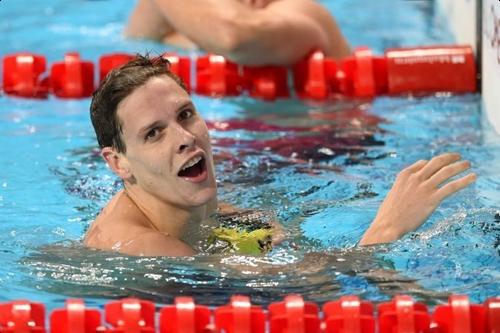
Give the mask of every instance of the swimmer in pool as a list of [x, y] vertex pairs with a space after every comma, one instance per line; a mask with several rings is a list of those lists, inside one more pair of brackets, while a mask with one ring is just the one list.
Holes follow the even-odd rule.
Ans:
[[[234, 207], [218, 204], [213, 158], [207, 126], [197, 111], [182, 83], [168, 70], [167, 61], [160, 58], [151, 59], [140, 56], [109, 74], [94, 94], [91, 105], [91, 118], [103, 158], [114, 173], [123, 180], [124, 188], [115, 195], [97, 217], [85, 236], [84, 242], [87, 247], [142, 256], [190, 256], [196, 253], [194, 235], [198, 235], [203, 222], [214, 219], [214, 215], [228, 216], [225, 220], [231, 223], [238, 220]], [[450, 179], [469, 169], [470, 163], [461, 159], [458, 154], [450, 153], [440, 155], [428, 161], [422, 159], [400, 172], [392, 188], [383, 202], [374, 220], [360, 241], [360, 245], [391, 242], [418, 228], [444, 199], [475, 181], [476, 175], [471, 173], [456, 179]], [[259, 214], [243, 212], [242, 216], [251, 224]], [[265, 230], [272, 229], [270, 234], [275, 234], [278, 228], [275, 224]], [[223, 237], [229, 238], [233, 236], [222, 230]], [[269, 234], [262, 232], [267, 239]]]
[[350, 54], [350, 48], [331, 14], [320, 4], [314, 0], [203, 0], [199, 1], [183, 0], [140, 0], [131, 15], [124, 34], [129, 37], [153, 39], [187, 48], [199, 47], [208, 52], [218, 54], [238, 63], [252, 65], [262, 65], [266, 64], [287, 65], [293, 64], [315, 49], [321, 50], [327, 55], [336, 58], [344, 57]]

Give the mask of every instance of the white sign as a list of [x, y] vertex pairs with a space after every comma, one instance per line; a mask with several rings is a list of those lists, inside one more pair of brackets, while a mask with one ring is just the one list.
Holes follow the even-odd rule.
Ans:
[[500, 134], [500, 1], [496, 0], [483, 0], [482, 45], [482, 87], [483, 99], [487, 115], [490, 121], [498, 134]]
[[474, 54], [477, 54], [476, 50], [477, 44], [477, 14], [476, 16], [477, 8], [477, 0], [440, 0], [437, 2], [441, 12], [447, 19], [449, 23], [449, 26], [454, 36], [457, 43], [469, 45], [473, 48]]

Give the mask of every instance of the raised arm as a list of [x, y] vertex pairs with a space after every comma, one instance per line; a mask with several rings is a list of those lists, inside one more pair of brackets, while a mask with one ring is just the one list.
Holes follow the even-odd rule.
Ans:
[[314, 49], [321, 49], [328, 55], [339, 57], [349, 54], [350, 49], [332, 17], [325, 8], [312, 0], [280, 0], [272, 1], [263, 8], [247, 5], [244, 1], [232, 0], [148, 0], [155, 4], [167, 22], [176, 30], [195, 42], [202, 48], [209, 52], [220, 54], [236, 62], [255, 65], [268, 64], [292, 64]]
[[159, 10], [155, 3], [151, 0], [139, 0], [136, 6], [130, 16], [128, 23], [124, 32], [125, 36], [136, 38], [146, 38], [160, 41], [164, 39], [164, 37], [174, 32], [175, 31], [170, 24]]
[[365, 245], [390, 242], [398, 239], [407, 233], [415, 230], [426, 221], [426, 220], [444, 199], [471, 184], [476, 180], [476, 176], [473, 172], [457, 179], [450, 179], [470, 168], [470, 162], [461, 159], [460, 155], [455, 153], [438, 155], [429, 161], [423, 160], [417, 162], [400, 172], [391, 190], [380, 207], [376, 217], [360, 241], [360, 245]]

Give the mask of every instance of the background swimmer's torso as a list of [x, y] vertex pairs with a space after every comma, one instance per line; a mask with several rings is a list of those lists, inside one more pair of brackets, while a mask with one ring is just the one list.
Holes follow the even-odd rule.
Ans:
[[[4, 299], [25, 298], [44, 302], [50, 307], [61, 306], [61, 295], [106, 298], [133, 294], [163, 301], [180, 293], [206, 297], [208, 304], [224, 303], [232, 293], [254, 293], [256, 302], [267, 303], [286, 293], [297, 292], [319, 302], [346, 294], [357, 294], [377, 300], [384, 299], [394, 285], [403, 290], [411, 285], [388, 273], [391, 267], [433, 292], [468, 293], [477, 303], [498, 293], [500, 219], [494, 219], [500, 203], [500, 139], [491, 132], [480, 116], [480, 96], [409, 98], [379, 98], [372, 102], [342, 102], [314, 105], [292, 100], [270, 104], [243, 97], [216, 100], [194, 95], [194, 102], [211, 127], [221, 200], [243, 208], [263, 209], [274, 212], [289, 234], [289, 239], [264, 257], [202, 256], [188, 260], [152, 258], [133, 258], [90, 251], [71, 245], [61, 251], [49, 246], [56, 242], [79, 242], [88, 225], [113, 194], [120, 188], [120, 183], [105, 166], [98, 153], [88, 114], [89, 99], [66, 101], [53, 98], [43, 101], [17, 99], [4, 96], [0, 97], [0, 166], [0, 239], [3, 253], [0, 257], [0, 288]], [[123, 40], [120, 33], [133, 3], [125, 4], [119, 0], [87, 1], [51, 1], [5, 0], [0, 2], [0, 36], [1, 54], [27, 50], [46, 55], [50, 63], [61, 59], [66, 51], [77, 51], [95, 63], [100, 55], [111, 52], [164, 51], [163, 47], [152, 42]], [[349, 251], [327, 257], [320, 252], [354, 246], [370, 222], [398, 171], [409, 163], [445, 151], [457, 151], [472, 162], [479, 179], [476, 185], [445, 202], [422, 229], [389, 246], [390, 251]], [[371, 1], [322, 1], [333, 12], [352, 45], [368, 45], [379, 52], [388, 47], [451, 42], [451, 38], [436, 17], [431, 1]], [[384, 269], [384, 284], [369, 274], [377, 269]], [[228, 121], [225, 130], [215, 125], [215, 121]]]

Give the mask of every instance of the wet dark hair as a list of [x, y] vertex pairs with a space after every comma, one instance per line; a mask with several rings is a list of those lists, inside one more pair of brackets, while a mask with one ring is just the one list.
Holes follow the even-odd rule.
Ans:
[[94, 93], [90, 107], [90, 115], [100, 148], [109, 147], [113, 147], [119, 152], [126, 153], [126, 148], [121, 136], [122, 130], [122, 125], [118, 119], [117, 110], [119, 103], [132, 93], [135, 89], [145, 84], [150, 78], [165, 75], [171, 78], [185, 90], [187, 90], [183, 82], [174, 74], [170, 70], [170, 63], [162, 57], [157, 57], [151, 58], [147, 55], [139, 55], [124, 65], [111, 71], [105, 78]]

